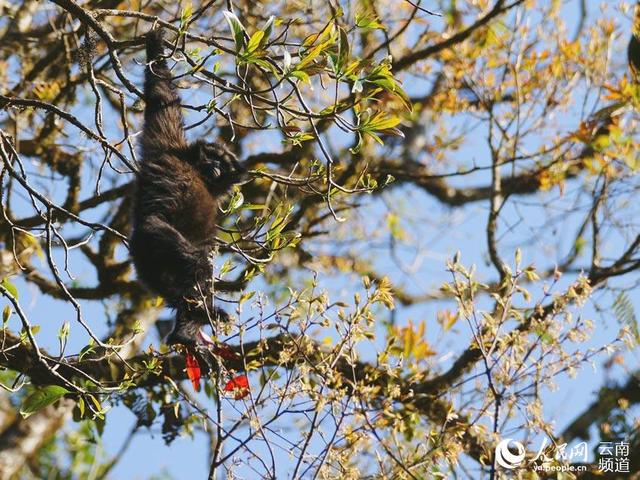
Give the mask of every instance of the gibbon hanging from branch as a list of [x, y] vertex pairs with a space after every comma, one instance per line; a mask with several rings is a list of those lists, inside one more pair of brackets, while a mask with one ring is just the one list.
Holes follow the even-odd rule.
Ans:
[[131, 254], [140, 280], [150, 289], [164, 298], [166, 303], [176, 311], [174, 328], [167, 338], [168, 345], [183, 344], [190, 351], [199, 343], [210, 344], [211, 340], [201, 329], [211, 318], [228, 319], [227, 313], [213, 305], [213, 285], [210, 259], [216, 227], [217, 202], [234, 184], [241, 183], [247, 173], [232, 153], [220, 145], [200, 140], [190, 143], [186, 141], [179, 95], [172, 81], [164, 54], [162, 29], [156, 29], [147, 33], [146, 50], [147, 60], [144, 89], [145, 103], [141, 166], [137, 175], [131, 244]]

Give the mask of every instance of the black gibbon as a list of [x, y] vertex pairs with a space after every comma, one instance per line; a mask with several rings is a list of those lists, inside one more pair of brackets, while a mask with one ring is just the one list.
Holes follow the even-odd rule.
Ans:
[[163, 31], [156, 28], [148, 33], [146, 39], [147, 66], [145, 72], [144, 97], [145, 101], [144, 122], [141, 144], [142, 162], [137, 176], [133, 218], [133, 231], [131, 239], [131, 254], [140, 280], [150, 289], [164, 298], [167, 304], [176, 311], [175, 326], [167, 338], [167, 343], [191, 346], [204, 339], [200, 327], [208, 323], [209, 315], [223, 319], [228, 317], [223, 310], [212, 308], [212, 285], [210, 257], [216, 228], [217, 200], [245, 177], [246, 172], [232, 153], [220, 145], [198, 140], [192, 143], [186, 141], [179, 95], [172, 83], [170, 71], [164, 56]]
[[631, 38], [628, 45], [628, 50], [627, 48], [629, 66], [632, 76], [632, 80], [637, 82], [640, 78], [640, 41], [634, 33]]
[[632, 76], [632, 80], [636, 82], [640, 82], [640, 2], [637, 2], [634, 15], [634, 21], [632, 27], [632, 34], [628, 45], [627, 52], [629, 65]]

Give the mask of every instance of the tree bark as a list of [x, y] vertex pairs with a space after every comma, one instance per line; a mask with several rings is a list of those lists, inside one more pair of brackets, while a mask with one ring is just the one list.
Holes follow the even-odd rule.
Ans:
[[54, 405], [49, 406], [24, 419], [20, 415], [16, 416], [13, 423], [0, 436], [0, 480], [10, 480], [19, 472], [27, 460], [33, 456], [45, 443], [49, 441], [71, 416], [75, 401], [68, 399], [62, 399]]

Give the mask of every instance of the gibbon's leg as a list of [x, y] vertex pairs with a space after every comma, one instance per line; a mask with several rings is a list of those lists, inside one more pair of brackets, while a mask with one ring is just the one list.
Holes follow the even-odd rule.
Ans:
[[145, 83], [144, 87], [145, 103], [145, 120], [142, 141], [143, 154], [151, 156], [175, 149], [185, 149], [187, 145], [184, 133], [183, 118], [180, 105], [180, 98], [171, 80], [171, 74], [162, 55], [164, 51], [163, 42], [163, 32], [160, 28], [147, 33], [146, 50], [148, 64], [145, 71]]
[[196, 279], [207, 272], [209, 265], [206, 250], [198, 248], [185, 239], [181, 233], [159, 216], [152, 216], [145, 219], [136, 229], [133, 236], [131, 245], [133, 254], [138, 260], [138, 273], [146, 284], [152, 289], [164, 297], [171, 306], [175, 306], [187, 296], [196, 296]]

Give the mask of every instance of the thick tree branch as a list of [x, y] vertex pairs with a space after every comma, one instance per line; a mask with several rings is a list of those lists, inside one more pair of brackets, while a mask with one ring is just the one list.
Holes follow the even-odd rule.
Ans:
[[607, 421], [613, 409], [620, 407], [620, 400], [627, 400], [631, 405], [640, 403], [640, 372], [636, 372], [635, 374], [631, 374], [625, 384], [613, 387], [604, 387], [599, 391], [596, 399], [562, 432], [561, 437], [564, 441], [569, 442], [577, 438], [586, 439], [590, 439], [589, 429], [595, 423]]
[[491, 20], [513, 8], [525, 2], [522, 0], [517, 0], [511, 3], [506, 4], [505, 0], [498, 0], [492, 9], [474, 23], [465, 29], [440, 42], [423, 49], [415, 51], [401, 58], [396, 62], [394, 62], [394, 69], [398, 71], [405, 69], [419, 61], [432, 56], [448, 48], [450, 48], [468, 39], [475, 31], [488, 24]]

